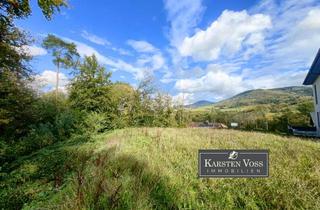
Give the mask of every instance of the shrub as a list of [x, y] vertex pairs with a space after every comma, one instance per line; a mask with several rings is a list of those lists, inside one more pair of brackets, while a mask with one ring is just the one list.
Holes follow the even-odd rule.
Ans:
[[85, 127], [87, 131], [87, 132], [92, 133], [97, 133], [102, 131], [106, 129], [107, 127], [106, 123], [106, 119], [104, 115], [96, 112], [91, 112], [85, 116], [84, 123]]
[[47, 123], [43, 124], [42, 123], [37, 126], [31, 129], [30, 133], [25, 137], [22, 138], [17, 145], [16, 149], [18, 154], [16, 155], [23, 155], [27, 154], [44, 147], [53, 144], [57, 140], [52, 131], [53, 130], [53, 126], [51, 123]]
[[78, 112], [70, 110], [67, 110], [63, 112], [58, 114], [55, 119], [54, 124], [54, 132], [59, 141], [64, 140], [70, 137], [72, 133], [77, 131], [77, 126], [82, 117], [80, 112]]

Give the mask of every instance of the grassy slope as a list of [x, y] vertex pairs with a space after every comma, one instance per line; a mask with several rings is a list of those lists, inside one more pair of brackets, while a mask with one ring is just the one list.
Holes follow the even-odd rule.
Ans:
[[[320, 144], [315, 142], [301, 140], [294, 137], [282, 137], [277, 135], [227, 130], [214, 130], [197, 128], [193, 129], [155, 128], [141, 128], [120, 130], [95, 136], [93, 141], [75, 144], [70, 143], [57, 145], [51, 148], [43, 150], [32, 156], [18, 162], [15, 170], [3, 181], [12, 183], [16, 178], [20, 181], [16, 188], [11, 190], [27, 192], [30, 197], [25, 208], [68, 209], [91, 209], [95, 208], [144, 209], [156, 208], [161, 209], [175, 209], [179, 208], [198, 209], [309, 209], [317, 209], [320, 205]], [[259, 179], [197, 179], [197, 153], [200, 148], [270, 149], [270, 177]], [[53, 187], [57, 180], [53, 180], [44, 175], [39, 175], [44, 164], [56, 161], [63, 153], [72, 158], [60, 168], [73, 168], [62, 174], [60, 183], [57, 188]]]

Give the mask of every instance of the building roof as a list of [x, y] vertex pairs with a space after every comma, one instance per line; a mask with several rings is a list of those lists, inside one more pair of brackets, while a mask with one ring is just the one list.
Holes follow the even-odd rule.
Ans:
[[316, 56], [308, 73], [303, 83], [303, 85], [309, 85], [313, 84], [318, 77], [319, 75], [320, 77], [320, 48]]

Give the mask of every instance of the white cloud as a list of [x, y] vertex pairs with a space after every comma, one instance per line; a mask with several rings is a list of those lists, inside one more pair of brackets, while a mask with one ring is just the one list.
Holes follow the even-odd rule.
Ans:
[[162, 55], [161, 53], [156, 53], [152, 55], [142, 55], [137, 59], [137, 63], [136, 61], [138, 67], [149, 69], [153, 71], [153, 70], [157, 70], [163, 68], [165, 64], [165, 60]]
[[250, 48], [259, 45], [263, 45], [265, 30], [271, 28], [271, 21], [270, 17], [262, 14], [249, 15], [246, 11], [237, 12], [225, 10], [218, 19], [211, 24], [206, 30], [200, 30], [193, 36], [185, 38], [179, 49], [182, 56], [191, 56], [198, 60], [204, 60], [208, 61], [216, 59], [222, 54], [228, 55], [232, 55], [240, 50], [244, 47]]
[[177, 80], [175, 84], [175, 88], [180, 92], [190, 93], [209, 92], [213, 93], [217, 97], [224, 97], [231, 96], [235, 94], [243, 91], [247, 89], [244, 84], [241, 76], [233, 75], [226, 73], [220, 66], [216, 65], [209, 65], [206, 70], [208, 72], [203, 76], [199, 78], [195, 78], [181, 79]]
[[228, 71], [223, 70], [222, 66], [211, 64], [206, 69], [207, 73], [201, 77], [195, 78], [180, 79], [176, 80], [174, 88], [180, 93], [174, 99], [181, 99], [182, 95], [184, 100], [187, 102], [183, 104], [189, 104], [202, 99], [211, 100], [215, 101], [227, 98], [247, 90], [254, 89], [276, 88], [283, 87], [294, 86], [301, 83], [301, 79], [305, 77], [307, 71], [295, 71], [285, 72], [281, 74], [275, 75], [264, 75], [252, 77], [246, 77], [251, 74], [250, 70], [246, 69], [240, 74], [234, 75], [236, 74], [227, 73]]
[[165, 65], [165, 60], [159, 50], [154, 48], [156, 50], [148, 53], [142, 53], [138, 58], [134, 65], [128, 63], [121, 59], [117, 59], [108, 57], [100, 53], [94, 48], [81, 42], [66, 38], [63, 38], [67, 41], [75, 43], [77, 47], [77, 50], [82, 57], [86, 56], [90, 56], [94, 54], [99, 62], [100, 63], [111, 67], [114, 71], [117, 70], [125, 71], [132, 74], [136, 80], [140, 80], [144, 78], [148, 74], [152, 74], [156, 70], [163, 68]]
[[101, 45], [111, 45], [111, 43], [105, 39], [98, 36], [90, 33], [85, 30], [83, 30], [81, 34], [82, 37], [96, 44]]
[[[202, 99], [216, 100], [225, 98], [246, 90], [261, 88], [275, 88], [289, 86], [301, 85], [310, 66], [320, 46], [320, 3], [314, 0], [302, 1], [295, 0], [281, 1], [265, 0], [258, 6], [250, 10], [244, 15], [251, 21], [235, 21], [225, 30], [233, 35], [229, 37], [212, 36], [211, 38], [216, 39], [211, 43], [203, 44], [202, 40], [210, 40], [210, 34], [213, 24], [203, 31], [198, 31], [194, 36], [185, 38], [190, 40], [185, 47], [185, 55], [192, 56], [212, 63], [219, 64], [220, 68], [216, 69], [211, 68], [215, 65], [210, 65], [206, 68], [202, 69], [204, 73], [200, 76], [187, 74], [191, 69], [178, 71], [168, 77], [163, 77], [164, 82], [175, 81], [175, 90], [179, 93], [190, 93], [194, 101]], [[257, 23], [261, 22], [267, 16], [265, 24], [258, 24], [260, 28], [256, 30]], [[223, 14], [215, 22], [220, 25]], [[202, 33], [209, 36], [204, 38], [198, 35]], [[195, 68], [198, 66], [191, 63], [190, 67]], [[234, 38], [240, 34], [239, 40]], [[240, 12], [230, 12], [236, 14]], [[257, 13], [261, 16], [257, 18]], [[214, 58], [220, 58], [215, 61]]]
[[116, 52], [117, 52], [121, 55], [132, 55], [132, 53], [131, 52], [127, 50], [122, 48], [112, 47], [111, 49]]
[[271, 17], [274, 24], [272, 29], [269, 30], [267, 34], [268, 38], [265, 47], [265, 53], [261, 54], [259, 60], [247, 61], [251, 68], [255, 70], [251, 72], [251, 78], [256, 78], [257, 81], [264, 81], [264, 87], [276, 87], [292, 85], [302, 85], [306, 73], [310, 67], [313, 60], [320, 46], [320, 36], [317, 35], [320, 33], [320, 21], [319, 17], [320, 11], [319, 2], [313, 0], [303, 1], [294, 0], [282, 1], [265, 0], [252, 10], [255, 12], [261, 12], [267, 14]]
[[121, 55], [131, 55], [133, 54], [129, 51], [125, 49], [117, 47], [112, 46], [112, 43], [107, 40], [96, 35], [90, 33], [84, 30], [83, 30], [81, 34], [82, 37], [91, 42], [96, 44], [105, 46], [107, 49], [111, 49], [111, 50], [120, 54]]
[[39, 56], [46, 55], [47, 53], [47, 52], [44, 48], [38, 47], [34, 45], [30, 46], [28, 45], [24, 45], [22, 48], [23, 51], [31, 56]]
[[[316, 53], [320, 46], [320, 17], [319, 19], [320, 9], [318, 8], [309, 10], [306, 16], [295, 24], [295, 27], [290, 28], [286, 28], [287, 32], [286, 34], [282, 36], [283, 41], [279, 43], [272, 43], [273, 50], [271, 56], [277, 59], [281, 58], [288, 62], [288, 61], [301, 62], [306, 65], [310, 65]], [[284, 59], [289, 58], [291, 59]]]
[[200, 20], [204, 11], [204, 7], [202, 4], [202, 0], [186, 0], [182, 1], [172, 0], [164, 0], [165, 8], [168, 14], [167, 18], [170, 23], [169, 36], [170, 44], [175, 47], [179, 46], [184, 38], [191, 32], [191, 30], [195, 28], [197, 24]]
[[177, 106], [181, 105], [185, 105], [192, 104], [194, 102], [195, 102], [194, 94], [192, 93], [178, 93], [177, 95], [173, 96], [172, 97], [173, 104]]
[[140, 40], [141, 41], [135, 40], [128, 40], [127, 43], [129, 45], [138, 52], [147, 53], [152, 53], [157, 51], [158, 49], [153, 46], [153, 45], [146, 41]]
[[249, 86], [247, 87], [252, 87], [253, 89], [264, 88], [275, 88], [293, 86], [300, 85], [305, 77], [307, 72], [305, 71], [289, 71], [291, 72], [286, 72], [281, 74], [275, 75], [265, 75], [258, 77], [249, 79], [245, 81], [244, 82]]
[[137, 78], [141, 79], [143, 78], [145, 74], [153, 74], [154, 71], [157, 70], [164, 68], [166, 66], [166, 62], [164, 57], [163, 56], [161, 51], [150, 43], [146, 41], [140, 40], [141, 41], [133, 40], [128, 40], [127, 43], [129, 45], [133, 48], [139, 53], [138, 57], [136, 61], [136, 66], [142, 70]]
[[90, 46], [80, 42], [71, 39], [65, 38], [63, 38], [67, 41], [75, 43], [77, 47], [77, 50], [82, 57], [86, 56], [90, 56], [94, 54], [99, 62], [100, 63], [111, 67], [115, 69], [116, 70], [120, 70], [128, 72], [132, 74], [137, 78], [141, 78], [142, 72], [141, 74], [142, 69], [136, 67], [120, 59], [113, 59], [105, 56], [98, 52], [97, 50]]
[[173, 0], [164, 0], [164, 4], [167, 15], [167, 20], [170, 25], [166, 31], [166, 35], [169, 40], [170, 44], [169, 48], [167, 49], [171, 57], [170, 63], [171, 65], [170, 69], [175, 72], [173, 73], [171, 78], [168, 77], [160, 79], [164, 82], [174, 81], [174, 76], [178, 73], [183, 69], [189, 68], [189, 64], [187, 60], [183, 57], [182, 57], [177, 49], [181, 44], [185, 37], [193, 33], [199, 22], [201, 21], [205, 8], [202, 0], [185, 0], [181, 1]]
[[[37, 89], [41, 89], [45, 88], [50, 91], [55, 89], [56, 85], [56, 81], [57, 81], [56, 77], [57, 75], [55, 71], [49, 70], [45, 70], [40, 74], [35, 76], [35, 86], [37, 86]], [[66, 92], [66, 86], [68, 85], [69, 81], [69, 80], [65, 74], [61, 73], [59, 73], [59, 90]]]
[[164, 74], [163, 76], [160, 80], [160, 82], [161, 82], [166, 84], [174, 81], [176, 80], [172, 78], [173, 74], [173, 72], [168, 70], [168, 68], [165, 72], [164, 70]]
[[162, 68], [165, 64], [165, 60], [161, 54], [156, 54], [152, 56], [152, 68], [154, 69], [158, 69]]

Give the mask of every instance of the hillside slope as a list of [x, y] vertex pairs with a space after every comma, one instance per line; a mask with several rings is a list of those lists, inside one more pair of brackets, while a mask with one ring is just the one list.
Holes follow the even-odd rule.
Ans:
[[[318, 209], [320, 202], [320, 172], [318, 167], [320, 163], [320, 143], [306, 141], [293, 137], [282, 137], [277, 135], [237, 131], [233, 130], [157, 128], [133, 128], [114, 131], [96, 135], [89, 141], [80, 141], [77, 137], [72, 141], [64, 142], [45, 148], [34, 154], [20, 159], [13, 164], [10, 171], [0, 179], [0, 209], [20, 208], [29, 209]], [[270, 177], [253, 179], [198, 179], [197, 174], [198, 152], [199, 148], [234, 149], [269, 149]]]
[[219, 108], [237, 108], [245, 106], [265, 105], [288, 104], [288, 105], [292, 104], [296, 104], [302, 100], [312, 100], [312, 88], [303, 86], [295, 86], [291, 87], [288, 87], [272, 89], [259, 89], [246, 91], [230, 98], [216, 103], [212, 105], [203, 107], [204, 108], [208, 108], [213, 106]]
[[213, 102], [205, 100], [201, 100], [196, 102], [185, 106], [187, 108], [196, 108], [204, 106], [212, 105], [213, 103]]

